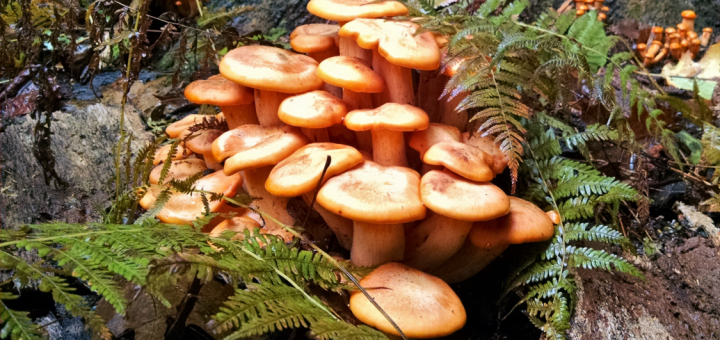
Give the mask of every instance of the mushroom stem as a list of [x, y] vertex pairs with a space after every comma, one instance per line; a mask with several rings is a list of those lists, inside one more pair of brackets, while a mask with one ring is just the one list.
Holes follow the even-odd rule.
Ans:
[[[353, 110], [360, 109], [374, 109], [372, 95], [373, 94], [356, 92], [348, 89], [343, 89], [343, 99]], [[355, 133], [359, 148], [364, 151], [372, 152], [372, 137], [370, 131], [356, 131]]]
[[429, 172], [430, 171], [436, 170], [440, 171], [444, 169], [444, 166], [438, 165], [431, 165], [426, 163], [422, 163], [422, 165], [420, 169], [420, 175], [422, 176]]
[[311, 52], [307, 53], [307, 55], [315, 60], [319, 63], [330, 57], [338, 56], [339, 52], [338, 47], [332, 46], [334, 47], [328, 48], [328, 49], [316, 52]]
[[[371, 51], [361, 48], [354, 39], [345, 37], [339, 36], [338, 43], [339, 52], [341, 56], [353, 57], [361, 59], [365, 61], [369, 64], [372, 64], [373, 55]], [[338, 22], [341, 27], [348, 22]]]
[[354, 221], [353, 232], [353, 240], [351, 254], [352, 263], [358, 266], [371, 266], [378, 265], [390, 262], [399, 261], [403, 259], [405, 240], [403, 224], [377, 224]]
[[467, 237], [460, 250], [447, 260], [437, 267], [429, 271], [430, 274], [436, 276], [450, 284], [461, 282], [473, 276], [479, 272], [484, 268], [503, 252], [510, 245], [504, 244], [497, 245], [489, 249], [480, 248], [473, 245], [469, 238]]
[[440, 123], [456, 127], [462, 132], [465, 132], [468, 122], [468, 114], [467, 110], [457, 111], [456, 109], [462, 101], [468, 96], [469, 92], [463, 92], [450, 99], [446, 97], [439, 99], [440, 103]]
[[[350, 250], [352, 246], [353, 238], [353, 221], [333, 213], [324, 208], [320, 205], [316, 203], [312, 208], [319, 213], [328, 226], [335, 234], [341, 247], [345, 249]], [[306, 203], [310, 206], [313, 198], [311, 194], [306, 194], [302, 196]]]
[[418, 107], [425, 111], [428, 114], [430, 122], [435, 123], [440, 122], [440, 98], [449, 79], [448, 77], [442, 74], [437, 74], [437, 71], [420, 71], [420, 77], [417, 94]]
[[422, 271], [437, 267], [455, 254], [462, 246], [474, 222], [453, 219], [436, 213], [432, 213], [409, 234], [406, 239], [405, 264]]
[[[265, 183], [273, 166], [267, 166], [259, 168], [244, 170], [243, 177], [247, 186], [248, 193], [252, 196], [262, 198], [251, 204], [260, 211], [269, 215], [286, 225], [293, 226], [295, 221], [287, 212], [286, 208], [288, 202], [288, 198], [275, 196], [269, 193], [265, 188]], [[265, 217], [265, 224], [264, 228], [271, 234], [279, 236], [288, 241], [292, 239], [292, 235], [279, 225]]]
[[375, 96], [376, 101], [374, 106], [380, 106], [389, 102], [413, 105], [415, 100], [412, 85], [412, 70], [408, 68], [403, 67], [392, 64], [379, 54], [376, 48], [373, 51], [373, 70], [377, 72], [382, 77], [385, 82], [385, 90]]
[[328, 133], [327, 128], [315, 128], [317, 129], [309, 128], [301, 128], [301, 132], [306, 136], [311, 143], [330, 142], [329, 134]]
[[291, 96], [291, 94], [255, 89], [255, 105], [259, 124], [264, 127], [273, 126], [278, 126], [282, 125], [282, 121], [278, 117], [278, 110], [282, 101]]
[[372, 130], [373, 161], [384, 166], [399, 166], [408, 167], [407, 159], [405, 151], [404, 134], [400, 131], [394, 131], [382, 129]]
[[247, 124], [258, 124], [258, 119], [256, 114], [256, 110], [255, 103], [250, 103], [250, 104], [234, 106], [221, 106], [220, 109], [225, 117], [225, 119], [228, 124], [229, 129], [233, 129], [240, 126]]

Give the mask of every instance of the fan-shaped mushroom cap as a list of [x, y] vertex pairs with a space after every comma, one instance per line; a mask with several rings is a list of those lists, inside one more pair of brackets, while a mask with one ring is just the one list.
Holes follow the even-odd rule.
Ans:
[[[360, 285], [364, 287], [381, 308], [392, 318], [407, 337], [412, 338], [433, 338], [448, 335], [462, 328], [466, 321], [466, 313], [461, 301], [448, 284], [438, 278], [407, 266], [397, 263], [388, 263], [380, 266], [360, 281]], [[399, 335], [394, 328], [361, 292], [353, 291], [350, 300], [350, 308], [355, 316], [361, 321], [384, 332]]]
[[420, 191], [422, 200], [428, 208], [442, 215], [459, 220], [470, 221], [480, 221], [493, 219], [507, 214], [510, 207], [510, 202], [507, 195], [498, 187], [490, 183], [480, 183], [472, 182], [453, 173], [446, 171], [433, 170], [424, 175], [421, 180]]
[[461, 141], [461, 133], [459, 129], [453, 126], [437, 123], [430, 123], [427, 129], [413, 132], [409, 141], [409, 146], [420, 153], [421, 157], [427, 150], [434, 145], [441, 142], [452, 141]]
[[221, 162], [227, 158], [224, 169], [226, 174], [232, 174], [239, 171], [276, 164], [289, 156], [298, 149], [307, 144], [307, 140], [297, 128], [286, 125], [278, 127], [263, 127], [259, 125], [248, 124], [224, 133], [213, 142], [212, 151], [215, 160]]
[[185, 88], [184, 92], [185, 96], [190, 102], [198, 104], [205, 104], [221, 106], [233, 106], [251, 104], [254, 100], [254, 90], [231, 81], [225, 78], [221, 75], [214, 75], [205, 80], [198, 80], [191, 83]]
[[[201, 194], [197, 193], [186, 194], [173, 192], [168, 202], [164, 205], [162, 209], [156, 216], [159, 220], [166, 223], [190, 225], [196, 218], [201, 216], [204, 212], [204, 206]], [[198, 180], [193, 185], [195, 189], [221, 194], [230, 197], [234, 196], [242, 184], [242, 178], [239, 173], [228, 177], [221, 171], [217, 171]], [[161, 188], [152, 188], [140, 201], [140, 205], [147, 210], [151, 209], [155, 203], [157, 196], [160, 192]], [[215, 212], [225, 205], [225, 201], [213, 201], [209, 203], [211, 213]]]
[[465, 144], [453, 141], [436, 143], [424, 153], [423, 160], [426, 164], [444, 166], [449, 170], [470, 180], [480, 182], [486, 182], [492, 180], [494, 175], [490, 167], [493, 163], [493, 157], [478, 148]]
[[219, 67], [222, 75], [226, 78], [242, 85], [256, 89], [286, 93], [301, 93], [318, 89], [323, 86], [323, 82], [315, 74], [318, 63], [310, 57], [273, 47], [258, 45], [249, 45], [240, 47], [228, 52], [222, 60]]
[[429, 119], [426, 113], [422, 110], [411, 105], [392, 103], [388, 103], [374, 109], [362, 110], [354, 110], [347, 114], [344, 121], [345, 126], [349, 129], [355, 131], [380, 130], [403, 131], [410, 131], [423, 130], [427, 128], [429, 124]]
[[364, 60], [357, 58], [342, 56], [337, 56], [326, 59], [319, 64], [317, 71], [317, 76], [324, 81], [329, 84], [356, 92], [365, 93], [378, 93], [382, 92], [385, 86], [384, 81], [381, 76], [374, 71]]
[[342, 100], [327, 92], [318, 90], [290, 97], [284, 100], [281, 104], [278, 113], [279, 119], [285, 123], [293, 126], [317, 129], [318, 128], [326, 128], [336, 124], [340, 124], [347, 113], [347, 109], [345, 104]]
[[[173, 144], [169, 144], [161, 147], [157, 149], [153, 161], [153, 165], [157, 165], [165, 161], [172, 145]], [[181, 145], [178, 145], [176, 149], [175, 155], [173, 156], [172, 160], [178, 160], [183, 159], [192, 155], [192, 153], [188, 149]]]
[[311, 13], [322, 18], [335, 21], [349, 21], [358, 18], [367, 18], [388, 17], [406, 15], [408, 12], [407, 8], [401, 3], [397, 1], [385, 1], [379, 2], [375, 0], [311, 0], [307, 6], [307, 10]]
[[317, 186], [325, 166], [327, 157], [331, 156], [331, 161], [324, 178], [324, 182], [332, 177], [345, 171], [363, 162], [363, 155], [352, 147], [340, 144], [328, 143], [313, 143], [299, 149], [289, 157], [277, 164], [271, 172], [265, 185], [266, 189], [272, 194], [277, 196], [294, 197], [310, 192]]
[[414, 171], [408, 168], [400, 167], [385, 167], [370, 161], [366, 161], [359, 166], [353, 169], [328, 180], [318, 193], [317, 202], [328, 210], [338, 215], [357, 221], [379, 224], [394, 224], [410, 222], [424, 218], [426, 212], [419, 195], [420, 176]]
[[486, 136], [482, 137], [478, 135], [472, 135], [468, 132], [462, 133], [462, 142], [469, 145], [476, 147], [489, 154], [493, 157], [493, 163], [491, 167], [494, 174], [501, 174], [507, 166], [508, 162], [500, 147], [496, 144], [491, 136]]
[[344, 25], [339, 32], [340, 36], [354, 39], [360, 47], [367, 49], [377, 48], [380, 55], [394, 65], [421, 70], [436, 70], [440, 65], [440, 50], [431, 31], [415, 35], [416, 30], [421, 26], [411, 22], [376, 19], [356, 19]]
[[[185, 160], [176, 160], [172, 161], [167, 175], [164, 180], [166, 183], [172, 179], [183, 180], [202, 171], [208, 170], [204, 160], [198, 159], [187, 159]], [[163, 166], [161, 165], [152, 169], [149, 175], [149, 182], [152, 184], [158, 184]]]
[[554, 227], [552, 221], [545, 212], [533, 204], [525, 200], [514, 197], [510, 197], [510, 209], [508, 214], [498, 219], [495, 226], [480, 223], [476, 223], [470, 231], [469, 237], [475, 246], [485, 248], [491, 248], [499, 244], [517, 244], [533, 242], [537, 242], [549, 239], [554, 234]]
[[[235, 216], [220, 223], [214, 228], [210, 231], [209, 236], [214, 237], [219, 237], [223, 232], [227, 230], [237, 232], [237, 234], [232, 237], [231, 240], [243, 240], [244, 236], [243, 231], [247, 229], [252, 232], [255, 228], [260, 228], [261, 226], [258, 222], [253, 219], [247, 214], [242, 214], [244, 215]], [[260, 229], [260, 234], [265, 234], [268, 232], [264, 229]]]
[[309, 24], [298, 26], [290, 35], [290, 44], [294, 50], [303, 53], [309, 53], [321, 51], [336, 47], [336, 41], [338, 34], [339, 26], [331, 24]]

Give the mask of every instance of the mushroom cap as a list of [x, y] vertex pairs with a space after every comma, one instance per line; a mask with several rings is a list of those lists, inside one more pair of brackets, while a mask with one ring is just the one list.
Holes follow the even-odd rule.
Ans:
[[[167, 175], [164, 180], [166, 182], [170, 181], [171, 179], [182, 180], [208, 169], [204, 160], [195, 158], [196, 159], [176, 160], [172, 161]], [[149, 175], [149, 182], [152, 184], [158, 184], [163, 166], [162, 165], [154, 167]]]
[[462, 142], [466, 144], [471, 145], [480, 149], [489, 154], [493, 157], [493, 163], [491, 167], [494, 174], [501, 174], [507, 166], [508, 162], [504, 154], [500, 148], [495, 142], [494, 138], [490, 136], [481, 136], [477, 134], [471, 134], [468, 132], [462, 134]]
[[301, 93], [318, 89], [323, 86], [323, 82], [315, 74], [318, 63], [310, 57], [274, 47], [258, 45], [250, 45], [237, 48], [227, 53], [220, 63], [220, 72], [225, 78], [242, 85], [256, 89], [286, 93]]
[[401, 3], [397, 1], [385, 1], [379, 2], [375, 0], [311, 0], [307, 6], [307, 10], [311, 13], [317, 16], [328, 20], [339, 21], [350, 21], [357, 18], [367, 18], [388, 17], [404, 15], [408, 14], [408, 9]]
[[[165, 161], [172, 145], [173, 144], [169, 144], [161, 147], [157, 149], [153, 161], [153, 165], [157, 165]], [[193, 154], [188, 149], [181, 145], [177, 145], [177, 150], [175, 154], [171, 160], [178, 160], [183, 159]]]
[[358, 58], [342, 56], [329, 57], [320, 63], [317, 70], [317, 76], [325, 82], [329, 84], [356, 92], [365, 93], [379, 93], [383, 91], [385, 86], [384, 81], [381, 76], [374, 71], [364, 60]]
[[396, 224], [410, 222], [424, 218], [426, 211], [419, 194], [420, 190], [420, 176], [413, 170], [403, 167], [386, 167], [370, 161], [365, 162], [351, 170], [336, 176], [328, 180], [318, 193], [317, 202], [326, 209], [336, 214], [356, 221], [379, 224]]
[[695, 19], [697, 16], [695, 12], [691, 10], [686, 10], [681, 13], [682, 18], [687, 19]]
[[[186, 194], [173, 192], [169, 200], [165, 204], [162, 209], [156, 216], [161, 221], [165, 223], [189, 225], [198, 217], [202, 216], [205, 210], [201, 194], [197, 193]], [[222, 194], [229, 197], [233, 197], [242, 184], [242, 177], [238, 174], [227, 176], [221, 171], [217, 171], [209, 175], [203, 177], [194, 183], [194, 189], [201, 190]], [[161, 189], [153, 186], [140, 201], [140, 205], [147, 210], [153, 207]], [[213, 201], [209, 202], [210, 212], [216, 212], [225, 205], [225, 201]]]
[[415, 35], [416, 30], [421, 26], [411, 22], [380, 19], [356, 19], [344, 25], [339, 32], [340, 36], [354, 39], [361, 48], [368, 49], [373, 49], [377, 47], [379, 54], [393, 64], [403, 67], [421, 70], [436, 70], [440, 65], [440, 51], [432, 33], [428, 31]]
[[[225, 220], [221, 222], [214, 228], [210, 231], [209, 236], [212, 237], [219, 237], [226, 230], [237, 232], [237, 234], [232, 237], [231, 240], [243, 240], [244, 236], [243, 231], [247, 229], [252, 232], [255, 228], [259, 228], [262, 226], [247, 214], [243, 214]], [[260, 229], [260, 234], [266, 234], [268, 230]]]
[[180, 137], [190, 127], [197, 124], [202, 123], [203, 119], [208, 116], [197, 114], [190, 114], [182, 119], [172, 123], [166, 127], [165, 131], [167, 135], [171, 138], [176, 138]]
[[669, 35], [677, 32], [677, 30], [676, 29], [672, 27], [669, 27], [665, 29], [665, 34], [669, 36]]
[[[380, 266], [360, 281], [360, 285], [365, 288], [380, 307], [392, 318], [407, 337], [412, 338], [433, 338], [448, 335], [462, 328], [466, 321], [466, 313], [461, 301], [448, 284], [436, 277], [402, 264], [392, 262]], [[383, 332], [400, 335], [394, 328], [360, 291], [352, 291], [349, 303], [350, 308], [355, 316], [362, 322]]]
[[188, 101], [198, 104], [205, 104], [223, 106], [233, 106], [251, 104], [254, 100], [254, 90], [231, 81], [225, 78], [221, 75], [214, 75], [205, 80], [198, 80], [191, 83], [185, 88], [184, 93]]
[[194, 133], [198, 136], [186, 141], [187, 148], [193, 152], [205, 155], [208, 155], [212, 153], [212, 145], [215, 139], [216, 139], [224, 133], [224, 131], [215, 129], [204, 129]]
[[290, 44], [294, 50], [303, 53], [309, 53], [323, 51], [336, 46], [336, 39], [337, 39], [340, 26], [332, 24], [309, 24], [298, 26], [290, 35]]
[[456, 127], [438, 123], [430, 123], [427, 129], [413, 132], [409, 140], [409, 146], [420, 153], [421, 157], [429, 148], [438, 143], [449, 141], [461, 141], [461, 131]]
[[686, 24], [682, 23], [680, 23], [676, 25], [678, 33], [682, 31], [687, 31], [688, 28]]
[[435, 144], [427, 150], [423, 156], [423, 162], [432, 165], [440, 165], [455, 173], [472, 181], [485, 182], [492, 180], [494, 176], [491, 166], [493, 165], [494, 161], [492, 156], [478, 148], [473, 146], [454, 141], [448, 141]]
[[426, 207], [437, 213], [454, 219], [466, 221], [482, 221], [494, 219], [507, 214], [510, 208], [510, 201], [505, 193], [498, 187], [490, 183], [481, 183], [473, 182], [447, 171], [431, 170], [422, 177], [420, 185], [420, 192], [421, 198]]
[[349, 129], [355, 131], [379, 130], [381, 129], [395, 131], [413, 131], [426, 129], [429, 125], [429, 119], [426, 113], [421, 109], [411, 105], [394, 103], [387, 103], [374, 109], [353, 110], [345, 116], [344, 125]]
[[489, 243], [494, 243], [517, 244], [542, 241], [551, 238], [554, 232], [554, 227], [552, 221], [545, 212], [530, 202], [516, 197], [510, 197], [510, 209], [508, 214], [498, 219], [497, 225], [493, 228], [488, 227], [487, 224], [475, 224], [468, 235], [475, 246], [484, 247]]
[[707, 27], [705, 28], [704, 29], [703, 27], [702, 32], [712, 33], [713, 32], [713, 28]]
[[318, 185], [328, 156], [332, 157], [331, 162], [323, 179], [323, 183], [332, 177], [345, 171], [363, 162], [363, 157], [361, 153], [352, 147], [340, 144], [330, 143], [313, 143], [300, 148], [287, 158], [277, 164], [270, 173], [265, 185], [267, 191], [276, 196], [292, 197], [299, 196], [312, 191]]
[[659, 34], [664, 32], [664, 28], [663, 27], [655, 26], [657, 27], [653, 27], [651, 31], [653, 32], [651, 33]]
[[232, 174], [243, 170], [257, 168], [276, 164], [289, 156], [298, 149], [309, 142], [297, 128], [286, 125], [278, 127], [264, 127], [253, 124], [246, 124], [235, 129], [225, 132], [212, 143], [212, 154], [216, 161], [221, 162], [226, 159], [224, 167], [225, 174]]
[[325, 91], [318, 90], [286, 98], [281, 104], [278, 111], [278, 116], [280, 120], [289, 125], [308, 128], [326, 128], [336, 124], [340, 124], [347, 113], [346, 104], [340, 99]]

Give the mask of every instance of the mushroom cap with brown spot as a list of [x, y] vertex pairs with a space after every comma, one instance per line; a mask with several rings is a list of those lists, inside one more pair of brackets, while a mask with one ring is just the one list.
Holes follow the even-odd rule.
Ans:
[[[463, 327], [466, 321], [466, 313], [461, 301], [448, 284], [436, 277], [402, 264], [392, 262], [380, 266], [362, 279], [360, 284], [399, 327], [408, 338], [432, 338], [445, 336], [453, 333]], [[349, 303], [350, 308], [355, 316], [364, 323], [379, 330], [391, 334], [400, 335], [395, 329], [360, 291], [352, 291]]]
[[413, 132], [409, 140], [409, 146], [420, 153], [421, 157], [429, 148], [438, 143], [449, 141], [461, 141], [461, 131], [456, 127], [438, 123], [430, 123], [427, 129]]
[[340, 124], [347, 113], [347, 108], [345, 102], [331, 94], [325, 91], [318, 90], [286, 98], [281, 104], [278, 110], [278, 118], [283, 122], [292, 126], [317, 129], [318, 128], [326, 128], [336, 124]]
[[[157, 149], [154, 156], [153, 165], [157, 165], [166, 161], [168, 155], [173, 144], [169, 144], [161, 147]], [[194, 154], [182, 145], [177, 145], [175, 153], [171, 160], [178, 160], [186, 158]]]
[[311, 13], [324, 19], [336, 21], [350, 21], [357, 18], [373, 18], [399, 16], [408, 14], [408, 9], [401, 3], [397, 1], [385, 1], [379, 2], [375, 0], [311, 0], [307, 6], [307, 10]]
[[257, 168], [276, 164], [289, 156], [298, 149], [309, 142], [297, 128], [286, 125], [278, 127], [264, 127], [253, 124], [247, 124], [224, 133], [213, 142], [212, 153], [216, 161], [221, 162], [226, 159], [224, 167], [225, 174], [232, 174], [243, 170]]
[[554, 230], [553, 222], [544, 211], [530, 202], [516, 197], [510, 197], [510, 209], [508, 214], [498, 219], [498, 223], [494, 228], [474, 226], [468, 235], [475, 246], [484, 247], [492, 239], [494, 243], [517, 244], [543, 241], [552, 237]]
[[331, 162], [323, 179], [323, 183], [332, 177], [341, 173], [363, 162], [363, 155], [354, 148], [346, 145], [331, 143], [313, 143], [299, 149], [289, 157], [278, 163], [270, 173], [265, 185], [267, 191], [276, 196], [292, 197], [299, 196], [312, 191], [318, 184], [328, 157], [331, 156]]
[[507, 195], [498, 187], [490, 183], [481, 183], [473, 182], [447, 171], [431, 170], [422, 177], [420, 187], [421, 198], [426, 207], [437, 213], [454, 219], [466, 221], [482, 221], [497, 218], [508, 213], [510, 206], [510, 202]]
[[320, 89], [324, 84], [315, 74], [318, 63], [310, 57], [274, 47], [258, 45], [249, 45], [240, 47], [228, 52], [222, 60], [219, 67], [221, 73], [225, 78], [242, 85], [256, 89], [286, 93], [300, 93]]
[[204, 129], [194, 133], [196, 136], [191, 139], [186, 141], [187, 148], [193, 152], [205, 155], [212, 153], [212, 145], [215, 139], [216, 139], [224, 133], [224, 131], [215, 129]]
[[191, 83], [185, 88], [184, 93], [188, 101], [198, 104], [205, 104], [221, 106], [234, 106], [250, 104], [254, 101], [254, 90], [231, 81], [225, 78], [221, 75], [214, 75], [205, 80], [198, 80]]
[[492, 180], [494, 176], [491, 167], [494, 161], [492, 156], [473, 146], [454, 141], [448, 141], [435, 144], [427, 150], [423, 156], [423, 162], [432, 165], [440, 165], [457, 174], [470, 180], [480, 182], [486, 182]]
[[387, 103], [377, 108], [373, 109], [354, 110], [346, 115], [344, 121], [344, 125], [349, 129], [355, 131], [379, 130], [381, 129], [395, 131], [414, 131], [426, 129], [429, 125], [429, 119], [426, 113], [421, 109], [411, 105], [394, 103]]
[[[200, 172], [207, 170], [207, 167], [205, 161], [201, 159], [188, 159], [184, 160], [176, 160], [172, 161], [167, 174], [163, 182], [168, 182], [173, 179], [178, 180], [184, 180]], [[162, 169], [164, 165], [159, 165], [152, 169], [149, 175], [149, 182], [152, 184], [158, 184], [161, 176]]]
[[[238, 233], [232, 237], [231, 240], [244, 240], [244, 230], [250, 230], [251, 234], [255, 228], [259, 228], [262, 226], [247, 214], [242, 215], [238, 215], [219, 223], [216, 227], [211, 230], [209, 234], [210, 237], [219, 237], [225, 231], [233, 231]], [[260, 234], [266, 234], [268, 230], [260, 229]]]
[[[201, 193], [196, 193], [186, 194], [173, 192], [169, 199], [162, 209], [156, 216], [159, 220], [165, 223], [189, 225], [198, 217], [202, 216], [205, 210]], [[227, 176], [221, 171], [217, 171], [201, 178], [197, 181], [193, 185], [196, 190], [201, 190], [221, 194], [228, 197], [233, 197], [242, 184], [242, 177], [238, 174]], [[153, 186], [140, 201], [140, 205], [147, 210], [151, 209], [162, 189]], [[209, 202], [210, 212], [216, 212], [226, 204], [223, 200]]]
[[428, 31], [418, 34], [414, 34], [420, 26], [414, 23], [406, 21], [397, 21], [381, 19], [356, 19], [344, 25], [339, 32], [340, 36], [354, 39], [361, 48], [368, 49], [377, 48], [380, 55], [392, 64], [403, 67], [421, 70], [436, 70], [440, 65], [440, 51], [432, 33]]
[[500, 148], [495, 142], [494, 138], [487, 136], [473, 135], [468, 132], [462, 133], [462, 142], [466, 144], [471, 145], [480, 149], [489, 154], [493, 157], [493, 163], [491, 167], [494, 174], [501, 174], [507, 166], [508, 162], [504, 154]]
[[374, 71], [364, 60], [358, 58], [342, 56], [338, 56], [325, 59], [319, 65], [317, 71], [317, 76], [328, 84], [361, 93], [379, 93], [384, 90], [385, 84], [381, 76]]
[[292, 48], [296, 51], [303, 53], [309, 53], [323, 51], [336, 46], [336, 41], [338, 37], [339, 26], [331, 24], [308, 24], [299, 26], [290, 34], [290, 43]]
[[356, 221], [379, 224], [391, 224], [406, 223], [424, 218], [426, 211], [419, 194], [420, 177], [418, 173], [408, 168], [400, 167], [386, 167], [370, 161], [366, 161], [353, 169], [329, 179], [317, 194], [317, 202], [326, 209], [336, 214]]

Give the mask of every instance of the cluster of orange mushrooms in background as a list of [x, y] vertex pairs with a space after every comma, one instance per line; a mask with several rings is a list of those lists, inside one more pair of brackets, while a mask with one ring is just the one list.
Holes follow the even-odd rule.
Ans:
[[[301, 197], [319, 213], [336, 235], [340, 245], [349, 250], [355, 266], [380, 266], [360, 282], [363, 287], [390, 287], [368, 291], [411, 339], [445, 336], [461, 328], [465, 322], [465, 309], [448, 284], [464, 280], [478, 272], [511, 244], [542, 241], [551, 237], [560, 217], [553, 212], [546, 213], [526, 200], [508, 196], [490, 181], [508, 165], [492, 138], [466, 133], [467, 113], [454, 111], [459, 96], [448, 102], [440, 97], [451, 71], [439, 72], [444, 39], [427, 32], [416, 35], [417, 23], [390, 19], [408, 14], [401, 2], [366, 0], [310, 0], [308, 10], [315, 15], [339, 24], [313, 24], [300, 26], [290, 35], [294, 52], [261, 45], [243, 46], [228, 52], [220, 62], [220, 74], [191, 83], [184, 92], [189, 102], [217, 105], [222, 112], [216, 118], [226, 120], [229, 131], [207, 129], [196, 131], [175, 156], [166, 179], [183, 179], [202, 171], [215, 171], [197, 181], [194, 188], [234, 196], [241, 187], [260, 200], [253, 202], [254, 207], [291, 227], [297, 221], [285, 211], [289, 197]], [[262, 226], [256, 213], [219, 201], [210, 203], [211, 212], [238, 214], [228, 220], [219, 216], [206, 229], [214, 236], [225, 230], [239, 231], [261, 227], [260, 231], [290, 240], [292, 235], [268, 218]], [[201, 195], [176, 193], [156, 216], [165, 223], [189, 224], [204, 212]], [[397, 332], [370, 303], [363, 294], [352, 294], [349, 307], [361, 321], [391, 335]], [[165, 132], [172, 138], [184, 138], [205, 116], [191, 115], [169, 126]], [[170, 145], [158, 151], [150, 182], [157, 185]], [[150, 210], [161, 188], [155, 186], [142, 197], [141, 206]], [[412, 69], [420, 71], [420, 80], [416, 91], [413, 85]]]
[[653, 27], [649, 37], [642, 37], [644, 41], [637, 41], [636, 50], [637, 55], [642, 59], [645, 66], [649, 66], [657, 63], [669, 57], [679, 60], [686, 54], [690, 55], [691, 59], [695, 59], [702, 47], [708, 47], [713, 30], [712, 28], [708, 27], [702, 29], [702, 36], [695, 31], [694, 22], [697, 16], [695, 12], [691, 10], [681, 12], [682, 22], [677, 24], [676, 28], [670, 27], [666, 28], [660, 27]]
[[566, 0], [558, 9], [558, 13], [562, 14], [563, 13], [575, 9], [576, 17], [579, 17], [593, 10], [598, 11], [597, 18], [600, 21], [605, 21], [607, 18], [607, 12], [609, 12], [609, 7], [603, 5], [604, 0]]

